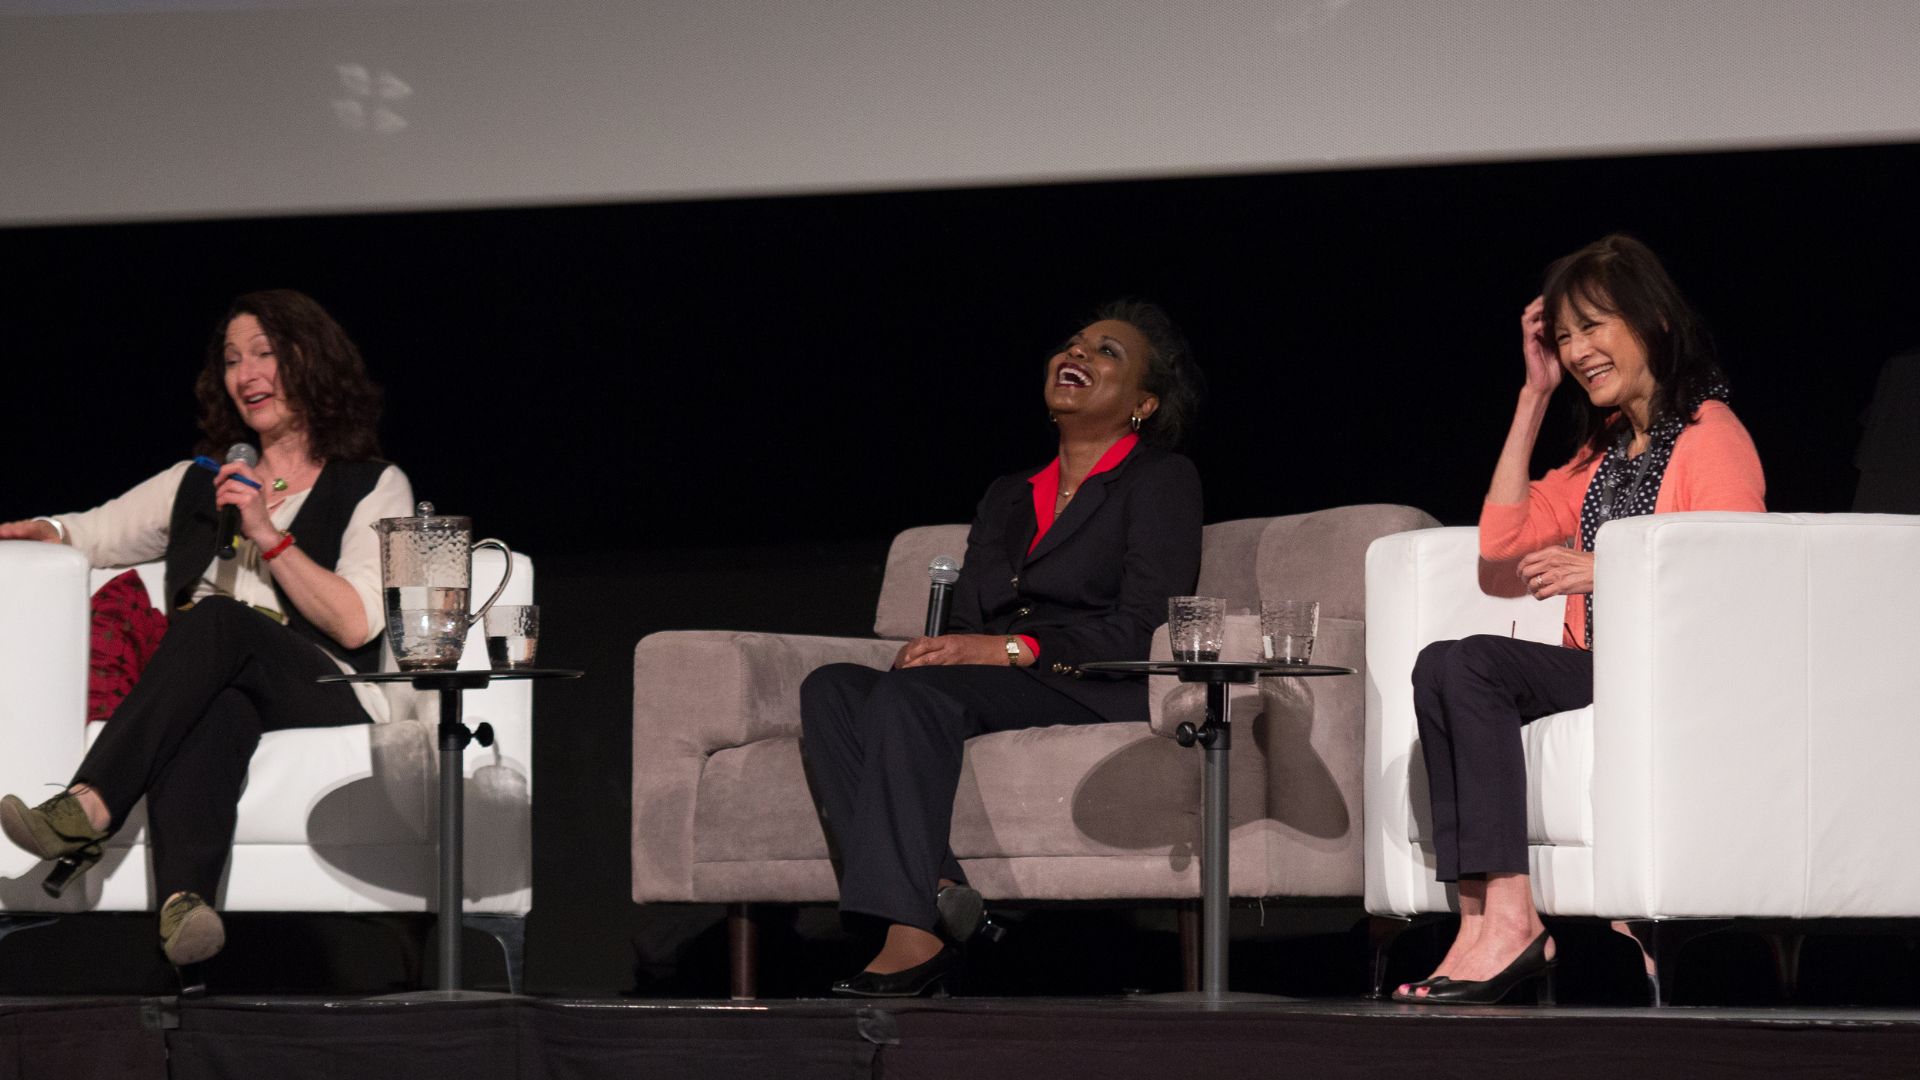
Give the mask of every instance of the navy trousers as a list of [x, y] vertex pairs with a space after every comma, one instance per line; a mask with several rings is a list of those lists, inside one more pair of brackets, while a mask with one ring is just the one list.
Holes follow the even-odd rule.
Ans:
[[884, 672], [859, 665], [835, 663], [813, 671], [802, 684], [802, 748], [808, 780], [840, 868], [841, 910], [930, 930], [937, 924], [936, 897], [939, 879], [965, 881], [949, 845], [952, 810], [966, 739], [990, 732], [1051, 725], [1102, 722], [1105, 718], [1018, 668], [975, 665], [926, 667]]
[[1432, 643], [1420, 652], [1412, 676], [1417, 724], [1429, 780], [1438, 881], [1447, 882], [1494, 873], [1529, 872], [1526, 811], [1527, 784], [1521, 728], [1534, 719], [1591, 704], [1593, 697], [1592, 654], [1583, 650], [1486, 635]]

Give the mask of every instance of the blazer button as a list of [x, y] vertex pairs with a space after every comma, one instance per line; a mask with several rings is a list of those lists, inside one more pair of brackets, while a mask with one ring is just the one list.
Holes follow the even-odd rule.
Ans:
[[1011, 586], [1016, 589], [1018, 588], [1020, 579], [1017, 574], [1011, 577], [1010, 582]]
[[1023, 605], [1022, 607], [1018, 608], [1016, 614], [1022, 617], [1030, 616], [1032, 613], [1032, 608]]

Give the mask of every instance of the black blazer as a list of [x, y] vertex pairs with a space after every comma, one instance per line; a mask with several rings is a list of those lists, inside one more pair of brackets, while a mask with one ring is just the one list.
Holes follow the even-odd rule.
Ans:
[[1191, 594], [1197, 582], [1201, 549], [1202, 497], [1198, 473], [1188, 458], [1140, 443], [1113, 469], [1089, 477], [1029, 556], [1027, 552], [1037, 528], [1028, 471], [996, 479], [978, 505], [948, 624], [950, 632], [1030, 636], [1039, 644], [1038, 662], [1023, 671], [1114, 721], [1146, 721], [1148, 712], [1144, 678], [1082, 677], [1077, 665], [1096, 660], [1147, 659], [1153, 629], [1165, 621], [1169, 596]]
[[[336, 566], [344, 534], [359, 503], [371, 493], [389, 464], [383, 461], [327, 461], [287, 531], [298, 536], [300, 545], [308, 556], [324, 567]], [[197, 580], [212, 561], [220, 542], [213, 488], [214, 473], [196, 467], [186, 469], [174, 499], [165, 557], [166, 609], [173, 612], [186, 603]], [[377, 636], [356, 649], [346, 649], [310, 622], [274, 583], [287, 627], [364, 674], [378, 670], [382, 640]]]

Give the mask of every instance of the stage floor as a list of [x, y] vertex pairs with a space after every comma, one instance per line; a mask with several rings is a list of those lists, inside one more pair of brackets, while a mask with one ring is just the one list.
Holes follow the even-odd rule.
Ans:
[[412, 994], [401, 998], [0, 998], [0, 1077], [320, 1077], [391, 1078], [653, 1077], [847, 1080], [1180, 1077], [1219, 1078], [1538, 1075], [1560, 1080], [1579, 1077], [1913, 1076], [1920, 1072], [1920, 1010], [1809, 1008], [1426, 1008], [1368, 1001], [1244, 1002], [1216, 1005], [1117, 998], [967, 998], [895, 1002], [816, 1000], [733, 1002], [487, 996], [459, 1002]]

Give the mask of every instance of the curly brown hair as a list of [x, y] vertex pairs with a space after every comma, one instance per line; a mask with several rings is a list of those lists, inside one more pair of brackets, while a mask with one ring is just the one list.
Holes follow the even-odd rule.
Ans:
[[219, 456], [234, 442], [252, 442], [257, 438], [228, 395], [225, 384], [225, 336], [232, 321], [243, 314], [258, 319], [277, 359], [279, 383], [308, 436], [308, 453], [320, 461], [354, 461], [380, 458], [377, 425], [382, 401], [382, 390], [369, 378], [361, 353], [337, 322], [314, 299], [290, 288], [252, 292], [236, 298], [213, 330], [204, 365], [196, 381], [195, 391], [200, 411], [201, 453]]

